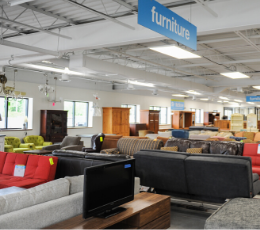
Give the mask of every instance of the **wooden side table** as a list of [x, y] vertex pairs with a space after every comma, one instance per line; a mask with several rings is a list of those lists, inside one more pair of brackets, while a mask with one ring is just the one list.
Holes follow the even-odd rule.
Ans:
[[163, 195], [148, 193], [140, 193], [136, 195], [134, 200], [121, 206], [127, 209], [127, 210], [109, 218], [105, 219], [96, 217], [92, 217], [87, 219], [83, 219], [82, 214], [64, 221], [45, 228], [46, 229], [103, 229], [107, 228], [114, 229], [166, 229], [170, 227], [170, 197]]

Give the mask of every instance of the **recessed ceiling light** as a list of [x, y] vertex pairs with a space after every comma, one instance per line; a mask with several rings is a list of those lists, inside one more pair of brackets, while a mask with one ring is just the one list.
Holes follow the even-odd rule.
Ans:
[[249, 104], [254, 104], [256, 103], [250, 102], [246, 102]]
[[197, 58], [201, 58], [200, 56], [183, 49], [179, 47], [175, 46], [164, 46], [160, 47], [150, 47], [150, 49], [166, 55], [179, 59], [186, 59]]
[[190, 90], [185, 92], [187, 93], [195, 95], [201, 95], [201, 93], [199, 93], [193, 90]]
[[189, 97], [187, 95], [179, 94], [172, 94], [172, 96], [177, 97]]
[[204, 101], [208, 101], [210, 99], [206, 98], [201, 98], [200, 100]]
[[219, 98], [225, 100], [229, 100], [229, 98], [220, 96]]
[[238, 102], [242, 102], [244, 101], [235, 99], [234, 101]]
[[260, 90], [260, 86], [251, 86], [254, 88]]
[[151, 87], [155, 87], [154, 84], [150, 83], [141, 82], [128, 80], [129, 85], [130, 84], [142, 86]]
[[229, 78], [235, 79], [250, 78], [250, 77], [242, 73], [238, 72], [230, 72], [226, 73], [221, 73], [221, 75], [222, 75]]

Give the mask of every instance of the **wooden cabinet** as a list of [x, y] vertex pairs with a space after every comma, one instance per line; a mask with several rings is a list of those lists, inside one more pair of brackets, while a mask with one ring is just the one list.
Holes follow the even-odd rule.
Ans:
[[146, 124], [146, 130], [148, 130], [152, 131], [156, 134], [158, 134], [159, 128], [159, 119], [160, 111], [154, 110], [141, 110], [140, 122]]
[[173, 112], [172, 119], [172, 128], [177, 129], [187, 129], [191, 126], [194, 126], [195, 124], [195, 112], [187, 111], [171, 111]]
[[129, 136], [130, 132], [129, 121], [130, 108], [110, 107], [103, 107], [103, 133], [108, 134], [114, 134], [118, 135]]
[[214, 123], [214, 127], [219, 127], [221, 129], [230, 129], [230, 120], [216, 120]]
[[40, 135], [43, 136], [44, 140], [47, 141], [53, 142], [53, 143], [57, 142], [61, 142], [67, 134], [67, 111], [55, 110], [41, 110], [41, 120]]
[[146, 124], [144, 123], [132, 123], [134, 124], [130, 124], [130, 136], [139, 136], [139, 132], [137, 131], [142, 130], [146, 130]]
[[204, 125], [214, 125], [215, 121], [216, 120], [220, 120], [220, 113], [218, 112], [204, 112]]

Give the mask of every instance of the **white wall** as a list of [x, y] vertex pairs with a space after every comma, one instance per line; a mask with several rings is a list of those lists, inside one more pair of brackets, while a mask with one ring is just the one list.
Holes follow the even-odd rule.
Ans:
[[[93, 94], [98, 93], [98, 96], [102, 99], [98, 102], [100, 107], [119, 107], [123, 104], [139, 104], [141, 110], [148, 109], [152, 105], [166, 107], [170, 107], [171, 103], [171, 99], [170, 95], [166, 96], [152, 96], [150, 91], [146, 92], [147, 95], [137, 95], [138, 93], [143, 94], [145, 92], [131, 91], [125, 91], [132, 94], [128, 94], [121, 92], [100, 91], [101, 86], [92, 87], [92, 89], [85, 89], [92, 83], [85, 81], [78, 83], [78, 88], [75, 81], [72, 83], [61, 83], [65, 86], [57, 85], [57, 98], [61, 97], [65, 100], [72, 100], [93, 101]], [[40, 110], [63, 110], [63, 103], [58, 103], [53, 107], [51, 102], [49, 102], [45, 96], [39, 92], [38, 87], [39, 83], [16, 81], [16, 90], [27, 92], [27, 97], [33, 98], [33, 129], [27, 131], [27, 135], [40, 135]], [[195, 108], [202, 109], [205, 111], [219, 110], [223, 114], [223, 106], [220, 104], [196, 101], [189, 100], [185, 100], [185, 110], [190, 110], [190, 108]], [[102, 117], [94, 117], [93, 122], [93, 127], [69, 129], [68, 131], [68, 135], [86, 134], [94, 134], [102, 131]], [[21, 138], [25, 137], [25, 131], [7, 131], [5, 130], [0, 132], [9, 136], [15, 136]], [[32, 81], [40, 82], [41, 84], [45, 84], [45, 79], [43, 76], [37, 80], [37, 74], [31, 73], [31, 72], [27, 74], [30, 76]], [[7, 85], [12, 85], [12, 81], [8, 81]], [[55, 84], [51, 80], [50, 85]], [[8, 79], [12, 79], [9, 75]], [[73, 88], [68, 86], [73, 85]], [[85, 142], [88, 146], [88, 141]]]

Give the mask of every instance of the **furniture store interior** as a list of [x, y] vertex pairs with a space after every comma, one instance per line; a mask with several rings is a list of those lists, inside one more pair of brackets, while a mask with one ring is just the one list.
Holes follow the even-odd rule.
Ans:
[[260, 1], [256, 0], [38, 0], [0, 0], [0, 229], [222, 229], [260, 229], [260, 112], [260, 28], [259, 19]]

